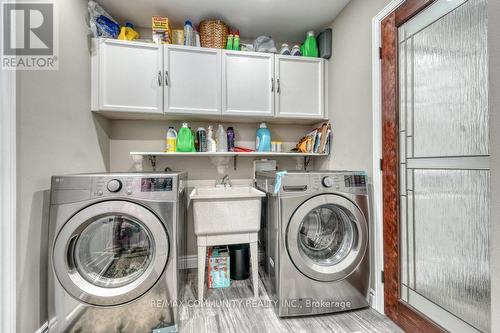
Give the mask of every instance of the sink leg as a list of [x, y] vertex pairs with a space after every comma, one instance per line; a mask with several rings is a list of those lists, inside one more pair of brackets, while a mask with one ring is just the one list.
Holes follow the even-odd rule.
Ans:
[[254, 295], [255, 298], [258, 298], [258, 267], [257, 242], [251, 242], [250, 245], [251, 264], [252, 276], [253, 287]]
[[198, 298], [201, 302], [203, 300], [204, 288], [205, 271], [206, 257], [206, 246], [198, 246]]

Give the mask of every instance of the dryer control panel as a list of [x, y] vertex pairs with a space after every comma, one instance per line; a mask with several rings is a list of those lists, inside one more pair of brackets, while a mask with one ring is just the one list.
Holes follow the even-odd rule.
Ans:
[[178, 189], [181, 189], [179, 177], [175, 174], [134, 174], [130, 173], [122, 174], [117, 173], [115, 174], [96, 174], [84, 175], [56, 176], [52, 177], [51, 192], [51, 204], [58, 204], [76, 202], [102, 198], [126, 198], [159, 201], [165, 201], [172, 202], [177, 201], [178, 195]]

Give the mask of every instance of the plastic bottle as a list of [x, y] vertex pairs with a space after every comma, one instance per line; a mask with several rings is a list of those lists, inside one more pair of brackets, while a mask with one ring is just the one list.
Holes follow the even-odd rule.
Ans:
[[216, 140], [217, 152], [227, 152], [228, 150], [227, 136], [226, 132], [221, 124], [219, 124], [216, 133]]
[[193, 45], [193, 28], [192, 24], [190, 20], [186, 20], [184, 26], [184, 45], [191, 46]]
[[175, 127], [169, 127], [166, 137], [166, 145], [165, 152], [176, 152], [177, 134], [177, 133], [174, 128]]
[[207, 150], [207, 133], [204, 127], [199, 127], [196, 132], [196, 141], [198, 142], [197, 149], [198, 152], [206, 152]]
[[193, 151], [194, 143], [193, 136], [190, 128], [189, 128], [187, 123], [183, 123], [181, 128], [178, 133], [177, 138], [176, 151], [179, 152], [189, 152]]
[[213, 137], [213, 128], [210, 124], [210, 126], [208, 126], [207, 141], [207, 152], [216, 152], [217, 150], [216, 142]]
[[226, 49], [228, 50], [232, 50], [233, 48], [233, 36], [231, 31], [230, 30], [227, 38]]
[[260, 127], [257, 131], [256, 140], [256, 151], [261, 152], [270, 152], [271, 150], [271, 135], [270, 131], [265, 123], [260, 123]]
[[235, 135], [233, 127], [228, 127], [227, 130], [227, 139], [228, 151], [230, 152], [234, 152], [235, 142]]
[[294, 56], [300, 56], [302, 55], [300, 49], [299, 45], [294, 45], [291, 51], [291, 55]]
[[288, 44], [284, 43], [283, 42], [280, 52], [281, 55], [289, 55], [291, 54]]
[[318, 57], [318, 48], [317, 41], [314, 35], [314, 31], [309, 31], [305, 40], [304, 45], [304, 50], [303, 55], [309, 57]]
[[240, 41], [239, 30], [237, 30], [234, 36], [233, 45], [232, 49], [234, 50], [238, 50], [239, 52], [240, 48]]

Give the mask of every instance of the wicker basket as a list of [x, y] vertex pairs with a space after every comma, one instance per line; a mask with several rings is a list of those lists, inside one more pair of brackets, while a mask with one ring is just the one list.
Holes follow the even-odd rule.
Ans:
[[228, 33], [228, 27], [223, 21], [219, 20], [203, 20], [199, 25], [199, 29], [201, 45], [203, 47], [224, 49], [226, 45]]

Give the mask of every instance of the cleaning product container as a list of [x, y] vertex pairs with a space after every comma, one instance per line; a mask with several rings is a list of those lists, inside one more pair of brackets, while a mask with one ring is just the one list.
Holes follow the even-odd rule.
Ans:
[[217, 152], [227, 152], [228, 150], [228, 145], [227, 136], [226, 132], [221, 124], [219, 124], [216, 133], [216, 140]]
[[166, 147], [165, 152], [176, 152], [177, 138], [177, 133], [174, 128], [175, 127], [169, 127], [166, 137]]
[[317, 41], [314, 34], [314, 31], [308, 31], [306, 39], [304, 43], [304, 51], [303, 55], [309, 57], [318, 57], [318, 48]]
[[177, 139], [176, 151], [181, 152], [191, 152], [194, 146], [194, 140], [193, 135], [187, 123], [183, 123], [181, 129], [180, 129], [178, 134]]
[[265, 123], [260, 123], [260, 127], [257, 131], [256, 140], [256, 151], [261, 152], [270, 152], [271, 150], [271, 135], [270, 131]]

